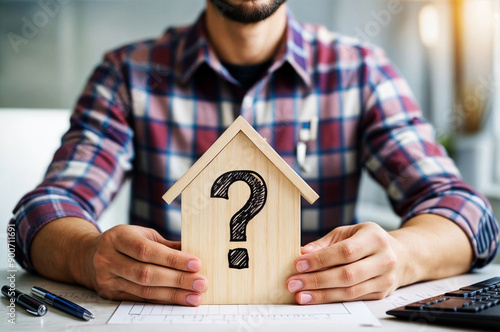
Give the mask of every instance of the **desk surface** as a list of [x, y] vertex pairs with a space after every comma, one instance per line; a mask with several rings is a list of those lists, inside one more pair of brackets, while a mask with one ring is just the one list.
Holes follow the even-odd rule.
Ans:
[[[121, 302], [107, 300], [100, 297], [93, 291], [77, 286], [58, 283], [46, 279], [36, 275], [25, 273], [22, 269], [14, 273], [16, 288], [26, 292], [34, 285], [51, 290], [55, 293], [73, 300], [93, 313], [97, 319], [86, 322], [52, 309], [49, 306], [49, 311], [44, 317], [35, 317], [16, 307], [16, 325], [8, 323], [8, 300], [2, 296], [0, 311], [0, 331], [35, 331], [43, 329], [54, 331], [117, 331], [124, 332], [144, 329], [146, 325], [107, 325], [107, 322]], [[476, 272], [436, 281], [409, 286], [400, 289], [387, 299], [376, 301], [366, 301], [365, 303], [381, 322], [383, 331], [440, 331], [453, 330], [462, 331], [466, 329], [444, 327], [414, 323], [397, 320], [391, 316], [386, 315], [385, 312], [409, 295], [419, 291], [425, 285], [429, 289], [435, 289], [435, 294], [440, 294], [440, 288], [456, 289], [493, 276], [500, 276], [500, 265], [491, 265], [486, 268]], [[168, 325], [169, 331], [182, 330], [183, 332], [200, 330], [200, 326], [176, 326]], [[2, 285], [7, 283], [8, 272], [2, 268]], [[314, 329], [314, 325], [308, 322], [308, 326], [298, 327], [301, 331]], [[352, 331], [367, 331], [378, 328], [360, 327]], [[224, 330], [222, 326], [216, 326], [218, 332]], [[148, 330], [155, 328], [151, 325], [146, 326]], [[203, 331], [208, 330], [208, 326], [204, 326]], [[163, 329], [168, 326], [162, 325]]]

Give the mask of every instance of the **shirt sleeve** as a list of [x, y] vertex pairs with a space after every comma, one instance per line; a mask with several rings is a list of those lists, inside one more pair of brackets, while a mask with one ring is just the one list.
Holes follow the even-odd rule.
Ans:
[[70, 120], [70, 130], [63, 136], [61, 146], [56, 152], [41, 184], [22, 198], [13, 211], [14, 216], [8, 225], [16, 227], [16, 260], [26, 269], [31, 271], [33, 268], [29, 253], [31, 243], [38, 231], [49, 222], [64, 217], [75, 217], [82, 218], [96, 225], [97, 219], [117, 193], [127, 173], [131, 168], [134, 153], [132, 144], [133, 134], [128, 121], [129, 111], [129, 98], [126, 85], [118, 69], [120, 62], [116, 54], [108, 53], [101, 64], [95, 69], [78, 101]]
[[380, 48], [365, 49], [365, 63], [364, 67], [365, 83], [363, 89], [364, 110], [361, 128], [362, 146], [362, 162], [374, 179], [385, 188], [395, 212], [402, 217], [403, 223], [415, 216], [422, 214], [436, 214], [455, 222], [468, 236], [474, 251], [474, 258], [471, 268], [484, 266], [494, 258], [499, 244], [499, 227], [488, 201], [480, 194], [463, 181], [458, 170], [443, 148], [435, 139], [432, 127], [423, 119], [422, 114], [406, 82], [395, 69]]

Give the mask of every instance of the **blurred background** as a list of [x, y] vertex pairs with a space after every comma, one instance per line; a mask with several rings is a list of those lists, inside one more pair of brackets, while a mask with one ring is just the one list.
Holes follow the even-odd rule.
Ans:
[[[390, 0], [288, 0], [289, 6], [300, 21], [324, 25], [328, 28], [382, 46], [408, 81], [428, 120], [435, 126], [437, 139], [443, 143], [457, 163], [465, 179], [489, 198], [494, 207], [496, 215], [500, 215], [500, 94], [500, 0], [396, 1]], [[89, 0], [81, 1], [59, 0], [0, 1], [0, 189], [0, 230], [4, 228], [18, 199], [40, 181], [63, 132], [67, 130], [70, 111], [91, 71], [101, 59], [105, 51], [136, 40], [158, 37], [168, 26], [192, 23], [204, 8], [204, 0]], [[364, 175], [357, 212], [361, 221], [377, 221], [387, 229], [399, 227], [399, 218], [391, 211], [384, 191]], [[101, 219], [103, 230], [127, 220], [127, 187]], [[0, 231], [0, 239], [5, 238], [5, 232]]]

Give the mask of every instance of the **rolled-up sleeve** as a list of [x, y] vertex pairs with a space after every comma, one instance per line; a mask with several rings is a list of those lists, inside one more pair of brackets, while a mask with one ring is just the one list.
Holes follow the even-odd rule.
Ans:
[[376, 48], [369, 50], [365, 60], [365, 75], [367, 83], [364, 88], [363, 95], [365, 105], [361, 133], [364, 165], [379, 184], [385, 188], [395, 212], [402, 217], [403, 223], [417, 215], [430, 213], [442, 216], [454, 222], [463, 230], [470, 240], [474, 253], [474, 258], [471, 268], [484, 266], [493, 259], [497, 251], [499, 240], [499, 226], [488, 201], [480, 194], [463, 181], [458, 170], [443, 148], [436, 140], [432, 127], [423, 119], [422, 114], [406, 82], [387, 59], [382, 50]]
[[14, 216], [8, 225], [16, 227], [16, 259], [26, 270], [33, 270], [29, 252], [33, 238], [42, 227], [54, 220], [65, 217], [78, 217], [95, 224], [99, 216], [117, 193], [131, 167], [134, 154], [132, 141], [133, 135], [129, 123], [129, 98], [127, 88], [120, 72], [120, 61], [116, 54], [108, 53], [102, 63], [95, 69], [78, 101], [70, 120], [70, 129], [63, 137], [61, 146], [56, 152], [41, 184], [23, 197], [14, 209]]

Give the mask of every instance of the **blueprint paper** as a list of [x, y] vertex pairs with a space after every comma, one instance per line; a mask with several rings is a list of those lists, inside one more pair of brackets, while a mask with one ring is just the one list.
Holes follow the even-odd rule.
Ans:
[[308, 327], [357, 326], [380, 326], [380, 322], [362, 301], [304, 306], [296, 305], [202, 305], [198, 307], [189, 307], [173, 305], [164, 305], [128, 302], [124, 301], [120, 305], [107, 324], [147, 324], [202, 325], [206, 328], [213, 324], [215, 331], [224, 326], [240, 327], [237, 330], [246, 331], [254, 331], [288, 324], [291, 329]]

